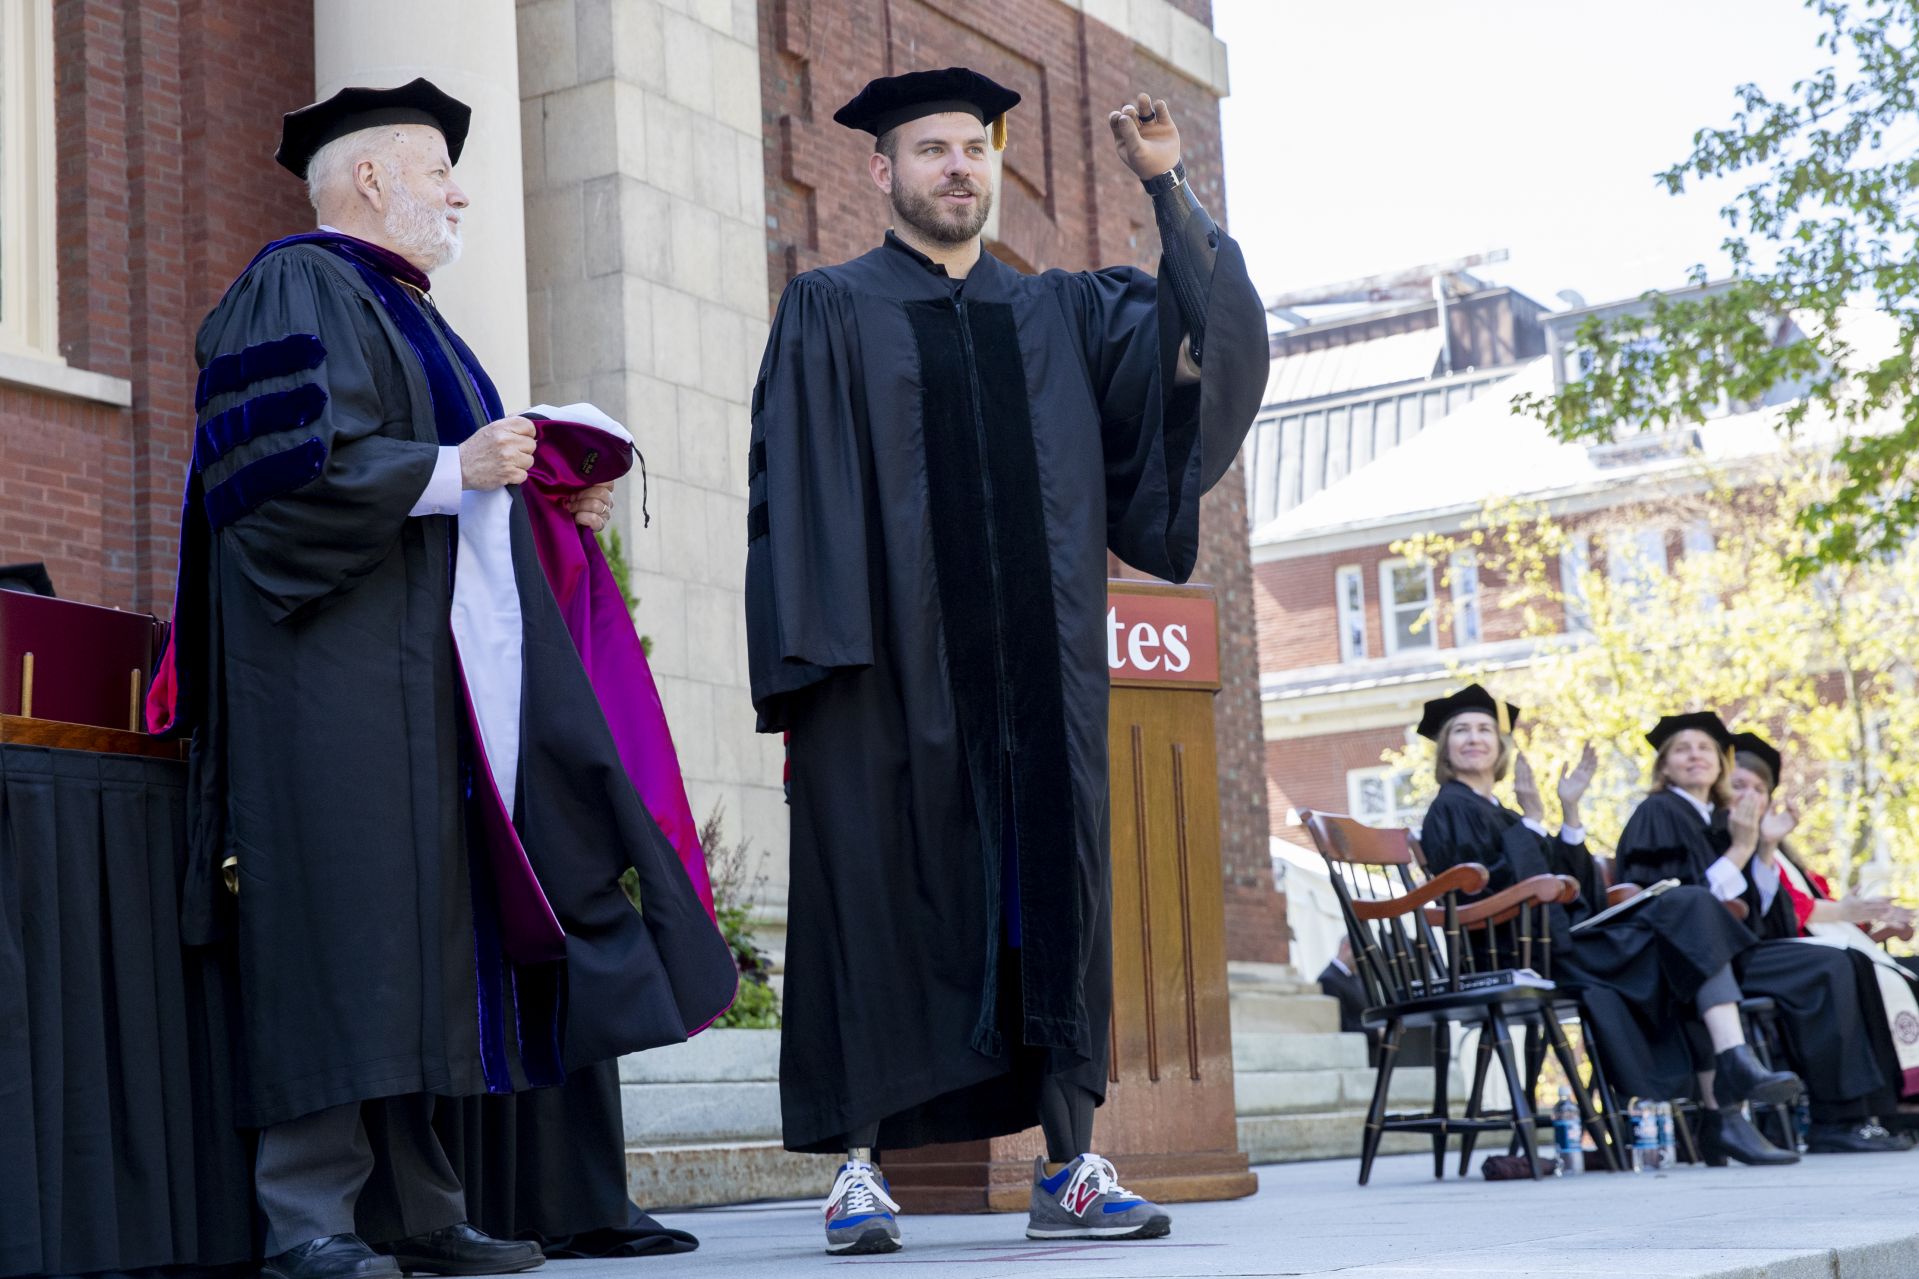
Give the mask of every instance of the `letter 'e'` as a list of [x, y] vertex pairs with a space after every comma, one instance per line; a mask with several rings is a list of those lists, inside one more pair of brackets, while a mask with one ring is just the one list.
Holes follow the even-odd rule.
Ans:
[[1159, 646], [1159, 638], [1156, 628], [1149, 623], [1141, 622], [1133, 627], [1128, 637], [1128, 654], [1131, 664], [1140, 671], [1150, 671], [1156, 669], [1160, 661], [1156, 651]]

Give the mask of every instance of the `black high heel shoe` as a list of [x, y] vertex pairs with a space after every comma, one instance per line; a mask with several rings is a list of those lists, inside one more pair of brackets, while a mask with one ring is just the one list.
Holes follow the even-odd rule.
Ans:
[[1800, 1080], [1792, 1071], [1767, 1070], [1747, 1044], [1741, 1044], [1717, 1054], [1715, 1061], [1714, 1098], [1723, 1109], [1748, 1100], [1756, 1104], [1782, 1104], [1792, 1102], [1804, 1088]]
[[1725, 1167], [1730, 1159], [1752, 1166], [1784, 1165], [1797, 1163], [1800, 1157], [1796, 1152], [1783, 1150], [1773, 1145], [1753, 1126], [1740, 1109], [1735, 1107], [1717, 1110], [1701, 1110], [1699, 1140], [1701, 1156], [1708, 1167]]

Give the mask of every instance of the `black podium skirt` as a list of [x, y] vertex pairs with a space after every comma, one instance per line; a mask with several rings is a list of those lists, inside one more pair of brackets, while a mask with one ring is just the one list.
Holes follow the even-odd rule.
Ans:
[[212, 956], [179, 945], [177, 893], [184, 862], [185, 766], [168, 761], [0, 743], [0, 1276], [136, 1270], [164, 1266], [210, 1267], [246, 1261], [252, 1254], [250, 1172], [246, 1143], [233, 1126], [227, 1087], [230, 990]]

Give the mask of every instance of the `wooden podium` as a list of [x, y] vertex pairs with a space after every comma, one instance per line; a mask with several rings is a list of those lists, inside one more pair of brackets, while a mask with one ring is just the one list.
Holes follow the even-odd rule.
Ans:
[[[1220, 685], [1216, 609], [1211, 588], [1116, 580], [1109, 584], [1110, 751], [1114, 982], [1108, 1097], [1096, 1117], [1094, 1148], [1114, 1162], [1125, 1187], [1161, 1203], [1243, 1197], [1258, 1183], [1237, 1143], [1225, 951], [1213, 697]], [[1032, 1161], [1045, 1147], [1035, 1129], [1008, 1137], [885, 1153], [880, 1156], [895, 1196], [908, 1212], [1016, 1211], [1029, 1207]]]

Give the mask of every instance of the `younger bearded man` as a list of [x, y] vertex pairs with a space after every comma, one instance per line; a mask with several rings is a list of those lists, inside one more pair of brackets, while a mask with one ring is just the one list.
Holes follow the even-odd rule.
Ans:
[[1120, 156], [1150, 193], [1164, 251], [1158, 278], [1133, 268], [1026, 276], [981, 249], [992, 198], [991, 157], [1019, 95], [968, 69], [952, 68], [874, 80], [834, 118], [877, 139], [868, 171], [895, 215], [883, 244], [852, 262], [797, 276], [781, 300], [754, 397], [746, 600], [752, 687], [761, 730], [791, 733], [791, 879], [781, 1103], [788, 1149], [848, 1153], [827, 1206], [828, 1252], [893, 1251], [899, 1235], [871, 1150], [991, 1137], [1042, 1124], [1049, 1154], [1035, 1166], [1029, 1237], [1152, 1237], [1168, 1233], [1168, 1214], [1118, 1186], [1111, 1164], [1091, 1152], [1093, 1109], [1105, 1095], [1111, 987], [1105, 637], [1107, 550], [1155, 576], [1181, 582], [1195, 567], [1201, 495], [1227, 471], [1259, 405], [1268, 366], [1264, 315], [1237, 250], [1191, 195], [1167, 104], [1142, 95], [1108, 117]]

